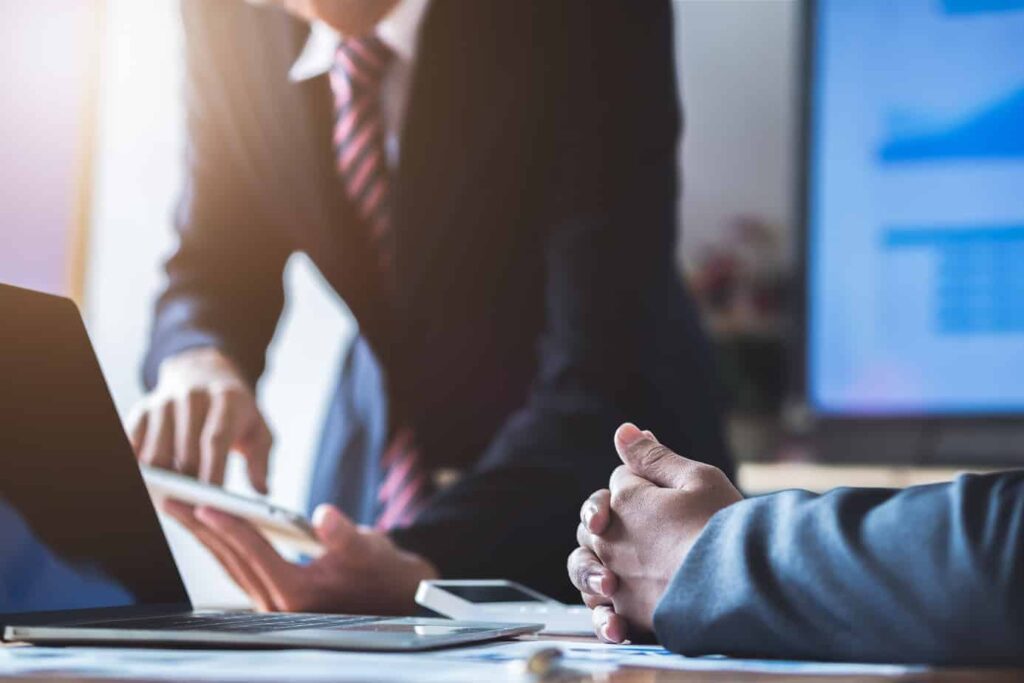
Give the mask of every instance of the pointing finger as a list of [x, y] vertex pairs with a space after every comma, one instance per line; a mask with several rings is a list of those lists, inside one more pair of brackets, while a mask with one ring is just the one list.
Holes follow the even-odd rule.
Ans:
[[147, 421], [147, 427], [141, 453], [141, 460], [147, 465], [169, 469], [173, 466], [173, 403], [165, 403], [156, 407], [151, 411]]
[[201, 438], [201, 452], [200, 479], [216, 485], [222, 485], [224, 480], [227, 457], [235, 437], [236, 410], [229, 394], [216, 392], [213, 396]]
[[200, 459], [200, 451], [201, 433], [205, 421], [208, 408], [208, 399], [205, 393], [192, 391], [188, 393], [177, 402], [175, 413], [175, 430], [174, 434], [175, 448], [175, 465], [178, 471], [193, 477], [198, 475]]
[[261, 493], [268, 493], [267, 484], [270, 452], [273, 442], [273, 435], [262, 416], [255, 408], [254, 425], [239, 445], [239, 452], [246, 458], [250, 480], [252, 487]]

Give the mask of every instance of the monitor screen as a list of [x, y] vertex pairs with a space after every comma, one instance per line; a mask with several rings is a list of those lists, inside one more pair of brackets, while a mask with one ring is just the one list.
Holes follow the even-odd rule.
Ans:
[[188, 605], [188, 598], [80, 319], [69, 301], [0, 286], [0, 467], [0, 622], [9, 623], [5, 615], [141, 605]]
[[1024, 410], [1024, 0], [819, 0], [811, 14], [809, 54], [806, 245], [807, 272], [806, 391], [812, 411], [825, 416], [972, 416], [1013, 414]]

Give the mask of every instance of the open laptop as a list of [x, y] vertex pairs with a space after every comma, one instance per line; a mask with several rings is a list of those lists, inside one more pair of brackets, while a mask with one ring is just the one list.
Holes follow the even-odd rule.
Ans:
[[214, 647], [305, 647], [335, 649], [409, 651], [456, 645], [537, 632], [540, 624], [495, 624], [423, 618], [194, 611], [168, 546], [76, 308], [65, 299], [0, 285], [0, 626], [4, 640], [40, 643], [179, 645]]

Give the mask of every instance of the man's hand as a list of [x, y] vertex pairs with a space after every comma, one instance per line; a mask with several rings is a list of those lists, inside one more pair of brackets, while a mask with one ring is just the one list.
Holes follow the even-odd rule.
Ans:
[[595, 630], [600, 637], [611, 642], [623, 642], [629, 630], [647, 632], [653, 631], [653, 612], [668, 584], [711, 517], [720, 510], [743, 498], [718, 468], [681, 457], [660, 444], [651, 432], [642, 432], [633, 425], [625, 424], [615, 434], [615, 446], [624, 464], [613, 472], [609, 489], [594, 493], [583, 505], [577, 535], [580, 547], [569, 556], [568, 566], [570, 578], [594, 613]]
[[267, 493], [268, 459], [273, 440], [271, 433], [257, 406], [255, 396], [232, 362], [216, 349], [205, 348], [186, 351], [161, 363], [157, 386], [136, 408], [130, 421], [130, 436], [137, 456], [144, 464], [179, 471], [217, 485], [223, 484], [228, 453], [235, 450], [246, 458], [250, 480], [254, 488], [261, 493]]
[[262, 611], [315, 612], [338, 612], [362, 614], [412, 614], [416, 608], [414, 597], [420, 580], [440, 578], [437, 571], [427, 559], [399, 549], [386, 534], [356, 526], [335, 507], [321, 504], [314, 515], [314, 527], [326, 554], [306, 565], [293, 564], [280, 556], [258, 531], [245, 521], [210, 508], [193, 508], [176, 501], [166, 501], [164, 509], [192, 532], [219, 561], [226, 571]]

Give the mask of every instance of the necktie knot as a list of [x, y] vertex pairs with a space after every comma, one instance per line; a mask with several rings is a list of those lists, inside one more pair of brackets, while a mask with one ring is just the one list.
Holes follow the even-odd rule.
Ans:
[[394, 55], [394, 51], [375, 35], [345, 39], [339, 46], [335, 58], [336, 67], [354, 90], [376, 90]]

